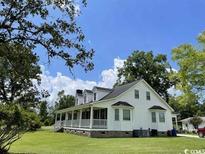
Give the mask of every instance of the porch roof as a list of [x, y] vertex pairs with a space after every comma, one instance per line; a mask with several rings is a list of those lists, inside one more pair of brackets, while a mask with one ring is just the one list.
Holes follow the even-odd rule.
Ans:
[[133, 107], [133, 106], [126, 102], [122, 101], [118, 101], [117, 103], [112, 104], [112, 106], [124, 106]]
[[148, 109], [153, 110], [167, 110], [165, 109], [164, 108], [160, 106], [155, 105], [153, 106]]
[[93, 106], [93, 103], [86, 103], [88, 104], [83, 104], [71, 107], [60, 110], [58, 110], [54, 113], [61, 113], [69, 111], [81, 109]]

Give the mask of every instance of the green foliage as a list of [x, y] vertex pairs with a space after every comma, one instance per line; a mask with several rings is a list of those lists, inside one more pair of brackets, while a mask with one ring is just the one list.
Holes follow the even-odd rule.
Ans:
[[48, 103], [46, 101], [42, 101], [40, 104], [40, 108], [39, 115], [41, 123], [46, 126], [51, 126], [54, 122], [54, 115], [53, 115], [54, 113], [53, 108], [48, 106]]
[[[77, 24], [75, 17], [79, 15], [76, 8], [76, 1], [48, 0], [1, 0], [0, 6], [1, 10], [0, 17], [0, 43], [17, 43], [23, 45], [28, 48], [33, 49], [37, 47], [41, 46], [47, 54], [49, 58], [58, 57], [62, 58], [70, 69], [74, 67], [74, 65], [80, 65], [87, 71], [93, 69], [93, 64], [91, 61], [94, 53], [93, 49], [87, 50], [83, 44], [85, 37], [81, 29]], [[86, 6], [86, 1], [82, 0], [77, 2], [82, 7]], [[59, 14], [56, 16], [52, 14]], [[67, 3], [64, 5], [65, 1]]]
[[39, 114], [41, 122], [44, 123], [48, 116], [47, 107], [47, 102], [46, 101], [42, 101], [41, 103], [40, 101], [40, 109]]
[[30, 131], [35, 131], [40, 128], [41, 128], [41, 124], [40, 119], [36, 112], [32, 111], [28, 112], [30, 111], [23, 110], [22, 114], [23, 116], [23, 120], [27, 130]]
[[58, 100], [55, 105], [55, 109], [58, 110], [71, 107], [75, 105], [75, 97], [70, 95], [65, 95], [64, 90], [63, 90], [59, 92], [58, 95]]
[[41, 73], [39, 65], [37, 64], [39, 59], [36, 55], [31, 52], [31, 50], [19, 44], [10, 44], [3, 45], [5, 44], [0, 44], [0, 103], [1, 101], [8, 102], [17, 102], [21, 103], [22, 106], [26, 107], [31, 106], [35, 106], [34, 102], [37, 101], [36, 95], [38, 95], [39, 94], [33, 82], [34, 78], [39, 84], [40, 82], [40, 73]]
[[0, 153], [6, 153], [9, 149], [11, 144], [20, 138], [22, 134], [26, 131], [31, 130], [35, 130], [41, 126], [40, 124], [40, 120], [38, 118], [37, 114], [34, 112], [29, 111], [24, 109], [19, 105], [16, 105], [12, 103], [8, 104], [0, 104]]
[[194, 117], [190, 119], [190, 123], [194, 126], [195, 129], [198, 129], [198, 127], [203, 121], [200, 117], [196, 116], [194, 116]]
[[169, 104], [175, 111], [176, 112], [180, 114], [180, 119], [184, 119], [190, 117], [191, 117], [197, 113], [197, 114], [201, 115], [200, 110], [201, 110], [200, 107], [200, 103], [199, 105], [198, 100], [195, 94], [191, 93], [187, 93], [180, 96], [176, 97], [171, 97], [170, 100]]
[[[205, 51], [203, 47], [201, 50], [200, 50], [191, 45], [187, 44], [183, 44], [185, 45], [180, 45], [180, 46], [174, 49], [173, 48], [172, 54], [173, 60], [176, 61], [179, 66], [179, 71], [174, 73], [175, 78], [179, 81], [177, 85], [177, 88], [183, 92], [185, 93], [189, 93], [191, 92], [196, 94], [201, 100], [205, 99], [204, 97], [205, 87]], [[201, 38], [202, 36], [198, 37]]]
[[117, 85], [131, 82], [135, 80], [142, 79], [143, 79], [151, 85], [155, 90], [158, 94], [168, 101], [169, 96], [167, 91], [170, 87], [174, 85], [174, 80], [170, 82], [169, 76], [169, 72], [173, 72], [169, 64], [165, 55], [161, 54], [154, 56], [152, 52], [136, 51], [134, 51], [128, 58], [124, 63], [124, 67], [119, 69], [119, 71]]
[[181, 116], [184, 118], [191, 117], [195, 115], [196, 114], [200, 115], [204, 115], [205, 113], [203, 109], [203, 103], [205, 99], [205, 94], [204, 96], [205, 90], [205, 47], [203, 43], [205, 43], [204, 38], [205, 32], [200, 35], [198, 39], [200, 44], [201, 42], [202, 44], [203, 45], [199, 48], [189, 44], [184, 44], [172, 50], [172, 56], [173, 60], [177, 62], [179, 68], [178, 72], [173, 72], [172, 76], [171, 77], [175, 78], [177, 81], [176, 88], [180, 90], [182, 93], [182, 95], [176, 98], [181, 109], [180, 110]]

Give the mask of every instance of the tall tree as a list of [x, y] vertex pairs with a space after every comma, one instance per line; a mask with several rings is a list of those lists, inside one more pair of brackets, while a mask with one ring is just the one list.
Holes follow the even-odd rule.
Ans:
[[[20, 138], [20, 134], [24, 131], [37, 126], [35, 122], [36, 117], [34, 112], [32, 112], [33, 107], [35, 107], [38, 101], [39, 93], [33, 84], [33, 80], [40, 82], [40, 78], [39, 74], [41, 73], [40, 68], [37, 63], [38, 61], [38, 57], [32, 53], [32, 51], [19, 44], [8, 44], [5, 46], [0, 44], [0, 137], [0, 153], [6, 153], [9, 149], [10, 145], [15, 141]], [[9, 48], [9, 51], [4, 47]]]
[[87, 50], [83, 44], [85, 37], [80, 27], [77, 25], [75, 17], [79, 15], [79, 11], [77, 8], [78, 6], [82, 7], [86, 6], [86, 0], [82, 0], [82, 2], [73, 0], [20, 0], [1, 0], [0, 5], [0, 43], [3, 43], [5, 45], [8, 43], [16, 43], [21, 44], [28, 48], [33, 49], [40, 46], [47, 52], [48, 58], [55, 57], [59, 57], [65, 60], [65, 64], [71, 69], [76, 65], [82, 65], [86, 71], [93, 69], [93, 64], [91, 61], [94, 51], [92, 50]]
[[171, 77], [177, 78], [177, 82], [176, 87], [178, 89], [182, 92], [182, 95], [177, 98], [183, 108], [181, 108], [180, 112], [182, 116], [182, 117], [186, 118], [191, 116], [191, 117], [197, 114], [201, 115], [205, 114], [204, 113], [203, 109], [202, 111], [203, 103], [205, 100], [205, 94], [204, 96], [205, 90], [205, 45], [204, 47], [205, 41], [205, 32], [198, 37], [198, 39], [200, 44], [196, 47], [190, 44], [184, 44], [172, 50], [172, 57], [174, 61], [178, 64], [179, 68], [178, 72], [174, 72]]
[[193, 125], [195, 129], [198, 129], [198, 126], [204, 121], [200, 118], [201, 117], [195, 116], [190, 119], [190, 123]]
[[58, 99], [56, 103], [55, 107], [57, 110], [67, 108], [75, 105], [75, 97], [71, 95], [65, 95], [65, 94], [64, 90], [63, 90], [59, 92], [58, 95]]
[[42, 101], [41, 103], [40, 101], [40, 109], [39, 113], [40, 119], [42, 123], [46, 123], [45, 122], [48, 118], [48, 111], [47, 102], [46, 101]]
[[[34, 54], [33, 54], [31, 50], [19, 44], [14, 44], [3, 46], [5, 45], [0, 44], [0, 102], [8, 102], [6, 103], [18, 102], [24, 107], [33, 106], [36, 104], [32, 104], [37, 101], [37, 97], [36, 97], [39, 93], [32, 80], [36, 80], [40, 85], [40, 76], [41, 72], [40, 67], [38, 64], [38, 57]], [[6, 50], [8, 46], [9, 50]]]
[[189, 44], [183, 44], [185, 45], [181, 45], [178, 47], [173, 49], [172, 54], [173, 60], [176, 61], [179, 67], [179, 71], [174, 73], [174, 75], [178, 80], [177, 88], [181, 90], [182, 92], [187, 93], [193, 92], [193, 93], [197, 94], [199, 98], [203, 100], [204, 99], [205, 87], [205, 51], [203, 47], [202, 50], [200, 50]]
[[118, 69], [119, 74], [118, 75], [117, 85], [131, 82], [135, 80], [142, 79], [146, 80], [155, 90], [160, 95], [165, 99], [168, 101], [169, 97], [167, 90], [174, 85], [174, 81], [170, 81], [169, 76], [170, 72], [172, 72], [172, 70], [168, 62], [167, 61], [166, 55], [160, 54], [156, 56], [154, 56], [152, 52], [136, 51], [134, 51], [128, 58], [124, 63], [124, 64], [123, 68]]

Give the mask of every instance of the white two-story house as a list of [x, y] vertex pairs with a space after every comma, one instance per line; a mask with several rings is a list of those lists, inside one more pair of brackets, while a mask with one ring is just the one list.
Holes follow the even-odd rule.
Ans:
[[115, 87], [111, 89], [100, 87], [95, 87], [91, 90], [76, 90], [76, 103], [74, 107], [67, 108], [56, 112], [55, 126], [55, 130], [63, 129], [64, 131], [68, 132], [84, 134], [93, 137], [116, 137], [133, 136], [133, 134], [136, 136], [150, 136], [152, 132], [157, 132], [161, 134], [166, 134], [167, 131], [173, 129], [172, 117], [176, 119], [176, 115], [173, 113], [174, 111], [153, 89], [145, 80], [139, 80], [124, 85]]

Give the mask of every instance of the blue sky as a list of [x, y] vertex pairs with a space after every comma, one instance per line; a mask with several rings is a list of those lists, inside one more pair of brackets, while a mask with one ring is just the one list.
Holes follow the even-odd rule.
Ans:
[[[82, 15], [77, 18], [79, 24], [82, 28], [86, 36], [86, 46], [94, 48], [96, 52], [95, 54], [94, 61], [95, 67], [93, 71], [88, 73], [83, 73], [79, 67], [75, 68], [74, 72], [76, 77], [86, 80], [99, 80], [99, 76], [102, 70], [112, 67], [114, 58], [119, 57], [122, 59], [126, 59], [130, 55], [133, 50], [142, 50], [147, 51], [152, 50], [155, 54], [162, 53], [167, 54], [169, 61], [174, 68], [178, 67], [171, 61], [171, 49], [183, 43], [195, 43], [197, 35], [205, 29], [205, 16], [204, 12], [205, 4], [205, 0], [131, 0], [88, 0], [88, 5], [86, 8], [82, 8]], [[55, 75], [57, 72], [61, 72], [66, 75], [70, 76], [69, 72], [62, 61], [57, 60], [50, 64], [48, 68], [51, 74]]]
[[[86, 44], [88, 48], [94, 48], [95, 52], [95, 56], [93, 61], [95, 65], [95, 67], [93, 71], [86, 73], [79, 67], [75, 67], [74, 72], [76, 78], [79, 79], [99, 82], [102, 78], [101, 74], [103, 70], [113, 68], [113, 60], [118, 57], [121, 59], [125, 59], [135, 50], [141, 50], [148, 51], [152, 50], [155, 54], [162, 53], [167, 55], [169, 61], [173, 68], [177, 68], [176, 64], [171, 59], [171, 49], [183, 43], [189, 43], [196, 44], [196, 38], [205, 28], [205, 15], [204, 11], [205, 5], [205, 0], [88, 0], [88, 6], [85, 8], [81, 8], [82, 14], [81, 16], [77, 18], [79, 24], [82, 28], [86, 36], [85, 44]], [[45, 65], [47, 71], [49, 71], [51, 76], [55, 77], [57, 72], [62, 72], [60, 73], [66, 76], [72, 78], [72, 77], [68, 69], [64, 66], [64, 62], [60, 60], [55, 60], [49, 65]], [[45, 64], [45, 57], [41, 55], [41, 64]]]

